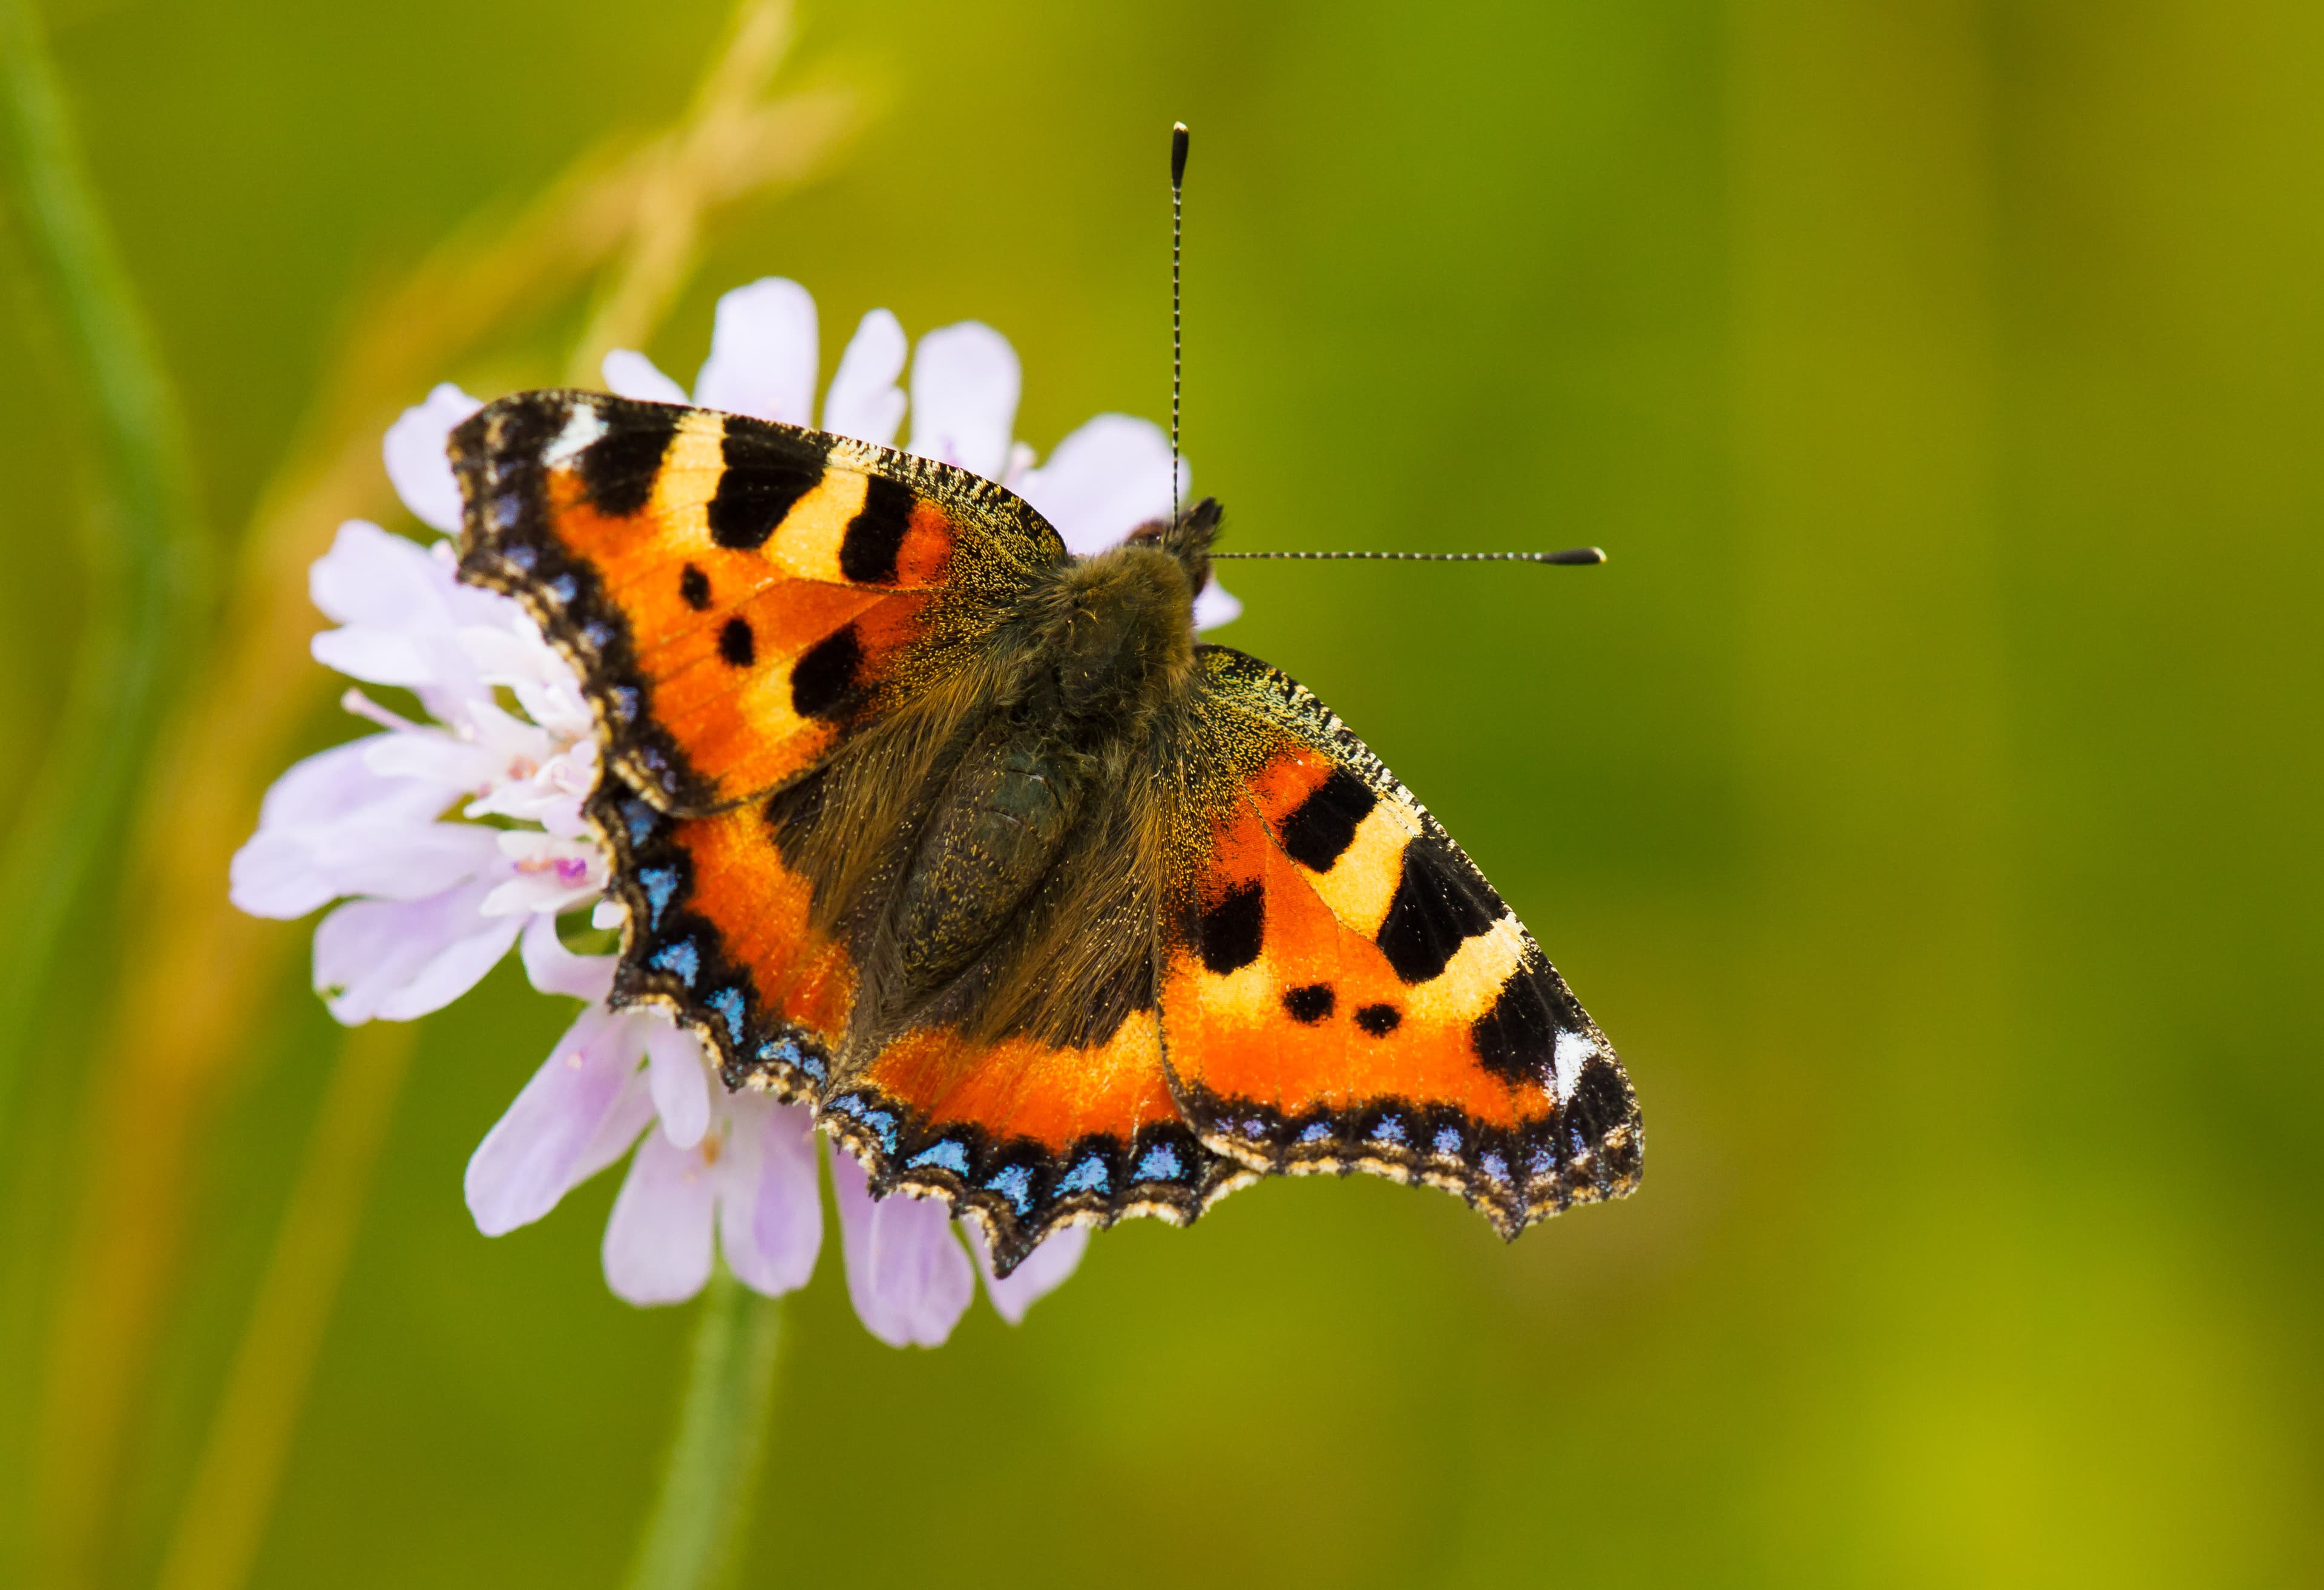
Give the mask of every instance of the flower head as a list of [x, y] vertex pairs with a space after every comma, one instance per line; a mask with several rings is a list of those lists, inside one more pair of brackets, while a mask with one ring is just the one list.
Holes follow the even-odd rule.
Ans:
[[[676, 1302], [701, 1290], [718, 1254], [743, 1283], [772, 1296], [806, 1283], [823, 1240], [816, 1135], [808, 1110], [720, 1086], [698, 1042], [659, 1009], [609, 1005], [616, 956], [575, 952], [558, 923], [586, 909], [598, 928], [619, 925], [620, 908], [606, 897], [609, 859], [580, 814], [599, 772], [591, 712], [571, 670], [511, 599], [459, 584], [448, 540], [423, 547], [364, 521], [349, 521], [311, 573], [312, 599], [338, 626], [315, 638], [317, 659], [364, 684], [410, 692], [425, 716], [406, 718], [352, 687], [343, 703], [383, 731], [302, 760], [277, 780], [232, 869], [231, 897], [250, 913], [290, 919], [338, 901], [316, 930], [313, 982], [340, 1022], [412, 1018], [449, 1005], [515, 948], [535, 988], [583, 1001], [581, 1013], [470, 1159], [465, 1190], [480, 1231], [495, 1236], [542, 1218], [578, 1183], [629, 1156], [602, 1248], [609, 1286], [632, 1303]], [[875, 309], [858, 326], [823, 398], [822, 428], [888, 446], [909, 416], [909, 450], [1001, 480], [1044, 512], [1075, 553], [1095, 552], [1167, 511], [1173, 496], [1169, 450], [1155, 426], [1126, 416], [1100, 416], [1063, 439], [1045, 465], [1012, 435], [1020, 374], [1013, 349], [991, 328], [971, 321], [925, 334], [914, 352], [895, 316]], [[1005, 1279], [996, 1279], [980, 1235], [936, 1202], [873, 1199], [860, 1166], [835, 1153], [833, 1172], [851, 1296], [867, 1328], [894, 1345], [942, 1343], [972, 1300], [979, 1268], [996, 1310], [1010, 1321], [1070, 1274], [1087, 1243], [1084, 1228], [1060, 1230]], [[795, 424], [816, 424], [816, 325], [814, 300], [795, 282], [770, 278], [725, 295], [692, 399], [702, 405]], [[459, 498], [445, 451], [449, 432], [482, 405], [446, 384], [392, 426], [383, 446], [389, 478], [417, 519], [447, 535], [458, 527]], [[604, 360], [606, 385], [624, 396], [683, 403], [687, 394], [641, 354], [619, 349]], [[1196, 602], [1198, 627], [1227, 621], [1240, 606], [1213, 584]]]

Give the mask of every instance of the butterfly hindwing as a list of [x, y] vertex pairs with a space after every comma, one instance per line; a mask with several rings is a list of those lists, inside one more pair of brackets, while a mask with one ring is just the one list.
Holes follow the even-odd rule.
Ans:
[[844, 1037], [857, 988], [857, 962], [846, 946], [816, 917], [814, 880], [785, 860], [767, 804], [754, 802], [697, 818], [671, 817], [615, 779], [608, 778], [591, 799], [592, 819], [614, 852], [613, 891], [628, 909], [629, 933], [615, 983], [616, 1004], [661, 1004], [703, 1037], [730, 1088], [750, 1084], [792, 1102], [814, 1103], [831, 1074], [830, 1056]]
[[1247, 1169], [1206, 1149], [1182, 1119], [1165, 1076], [1157, 1016], [1151, 1007], [1130, 1013], [1103, 1042], [1069, 1045], [1026, 1032], [997, 1039], [979, 1038], [951, 1024], [917, 1027], [891, 1042], [851, 1085], [831, 1089], [823, 1120], [872, 1170], [874, 1186], [939, 1196], [979, 1220], [1004, 1274], [1057, 1227], [1076, 1223], [1102, 1225], [1140, 1214], [1185, 1225], [1218, 1199], [1255, 1179]]
[[1161, 996], [1165, 1043], [1177, 1099], [1204, 1143], [1258, 1172], [1296, 1173], [1357, 1169], [1459, 1191], [1509, 1236], [1569, 1204], [1625, 1195], [1637, 1181], [1642, 1141], [1635, 1096], [1614, 1052], [1526, 932], [1456, 844], [1351, 732], [1308, 692], [1265, 664], [1226, 648], [1204, 647], [1170, 877]]
[[1065, 556], [1056, 531], [1013, 494], [966, 472], [858, 441], [744, 417], [577, 391], [528, 391], [491, 404], [453, 433], [452, 457], [466, 503], [462, 540], [463, 577], [516, 596], [576, 667], [596, 711], [608, 766], [659, 808], [682, 813], [715, 810], [798, 779], [862, 724], [957, 668], [1036, 573]]

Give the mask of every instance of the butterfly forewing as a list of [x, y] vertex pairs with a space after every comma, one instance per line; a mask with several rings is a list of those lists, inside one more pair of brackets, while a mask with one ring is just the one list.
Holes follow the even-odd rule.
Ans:
[[495, 401], [455, 431], [451, 455], [465, 496], [463, 577], [517, 596], [576, 666], [597, 712], [608, 764], [656, 806], [679, 813], [712, 811], [788, 784], [816, 766], [855, 730], [954, 669], [1003, 617], [1029, 576], [1065, 556], [1054, 529], [1011, 493], [965, 472], [869, 444], [744, 417], [577, 391], [537, 391]]

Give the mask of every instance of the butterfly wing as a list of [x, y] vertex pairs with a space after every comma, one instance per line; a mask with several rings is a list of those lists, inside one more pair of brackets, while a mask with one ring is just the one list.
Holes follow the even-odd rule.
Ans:
[[1574, 1202], [1624, 1196], [1637, 1184], [1643, 1138], [1635, 1095], [1614, 1052], [1522, 925], [1457, 845], [1366, 747], [1310, 693], [1263, 662], [1226, 648], [1203, 647], [1197, 656], [1204, 676], [1183, 764], [1163, 919], [1162, 1028], [1175, 1092], [1187, 1122], [1208, 1147], [1259, 1172], [1301, 1173], [1356, 1169], [1458, 1191], [1509, 1236]]
[[463, 578], [516, 596], [576, 668], [595, 711], [607, 764], [657, 808], [681, 814], [713, 812], [798, 779], [866, 722], [959, 675], [1030, 576], [1066, 556], [1057, 533], [1016, 495], [969, 473], [869, 444], [744, 417], [580, 391], [521, 392], [489, 405], [455, 431], [450, 450], [466, 503], [461, 545]]
[[1132, 1013], [1106, 1038], [1076, 1044], [1025, 1032], [991, 1041], [945, 1024], [918, 1027], [890, 1044], [860, 1077], [825, 1099], [823, 1122], [862, 1160], [881, 1191], [899, 1188], [943, 1199], [982, 1226], [1000, 1273], [1006, 1274], [1053, 1230], [1066, 1224], [1108, 1225], [1129, 1216], [1152, 1216], [1184, 1226], [1219, 1198], [1256, 1179], [1243, 1165], [1209, 1151], [1184, 1123], [1167, 1081], [1157, 1012], [1150, 1006]]
[[576, 668], [595, 712], [606, 769], [589, 813], [614, 855], [614, 890], [629, 907], [632, 929], [616, 983], [616, 1001], [664, 1003], [715, 1044], [731, 1079], [746, 1073], [788, 1098], [813, 1098], [850, 1017], [858, 964], [826, 908], [832, 878], [776, 845], [763, 796], [811, 778], [844, 749], [903, 718], [940, 722], [976, 694], [991, 634], [1027, 580], [1066, 555], [1056, 530], [1012, 493], [966, 472], [853, 440], [742, 417], [579, 391], [546, 390], [495, 400], [454, 432], [450, 454], [463, 492], [462, 578], [515, 596]]

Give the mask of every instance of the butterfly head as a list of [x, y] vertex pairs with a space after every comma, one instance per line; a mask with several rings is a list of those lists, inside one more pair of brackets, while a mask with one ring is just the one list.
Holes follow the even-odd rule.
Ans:
[[1182, 685], [1193, 666], [1193, 602], [1209, 577], [1208, 547], [1220, 522], [1216, 501], [1206, 499], [1174, 521], [1156, 520], [1137, 529], [1121, 545], [1060, 565], [1056, 578], [1027, 603], [1033, 654], [1042, 660], [1029, 697], [1058, 720], [1114, 733], [1145, 719], [1164, 698]]
[[1198, 595], [1208, 584], [1212, 574], [1209, 549], [1221, 530], [1223, 511], [1216, 498], [1206, 497], [1179, 514], [1175, 520], [1156, 519], [1132, 531], [1127, 538], [1128, 545], [1154, 547], [1170, 554], [1184, 570], [1191, 595]]

